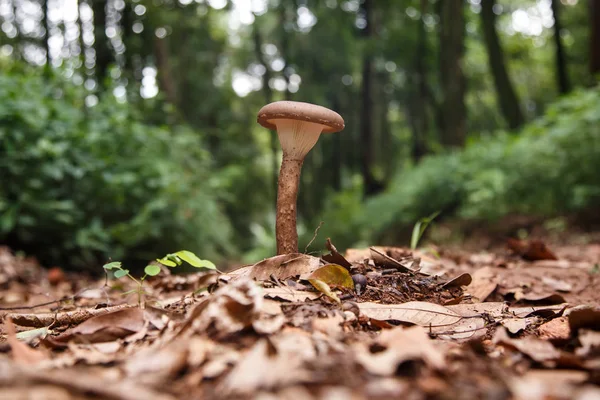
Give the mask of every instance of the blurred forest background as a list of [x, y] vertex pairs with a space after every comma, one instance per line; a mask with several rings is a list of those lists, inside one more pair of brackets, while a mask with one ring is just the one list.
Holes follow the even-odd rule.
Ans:
[[491, 223], [506, 215], [532, 215], [548, 218], [599, 209], [600, 197], [600, 2], [589, 0], [0, 0], [0, 242], [38, 257], [43, 263], [74, 267], [96, 266], [107, 259], [149, 260], [185, 247], [203, 258], [252, 261], [275, 254], [274, 225], [276, 181], [281, 154], [276, 135], [255, 123], [258, 109], [268, 102], [284, 99], [313, 102], [336, 110], [347, 120], [344, 132], [323, 136], [305, 160], [299, 197], [300, 249], [304, 249], [320, 222], [324, 223], [312, 250], [319, 249], [327, 236], [341, 249], [349, 245], [384, 243], [406, 244], [414, 222], [439, 210], [441, 217]]

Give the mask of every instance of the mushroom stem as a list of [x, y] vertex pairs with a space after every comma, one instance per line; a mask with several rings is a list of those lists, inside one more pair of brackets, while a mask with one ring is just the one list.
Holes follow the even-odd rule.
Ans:
[[297, 197], [300, 177], [303, 160], [292, 159], [284, 152], [278, 180], [277, 208], [276, 213], [276, 230], [277, 252], [278, 255], [298, 252], [298, 238], [296, 226], [296, 219]]

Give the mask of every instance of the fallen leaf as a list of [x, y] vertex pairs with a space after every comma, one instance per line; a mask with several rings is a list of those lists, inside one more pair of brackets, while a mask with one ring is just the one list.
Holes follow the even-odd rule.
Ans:
[[332, 291], [329, 285], [325, 282], [319, 279], [308, 279], [311, 284], [318, 290], [338, 303], [341, 303], [341, 301], [337, 295], [333, 292]]
[[322, 259], [327, 262], [333, 264], [337, 264], [348, 269], [352, 267], [352, 264], [341, 255], [331, 241], [330, 238], [327, 238], [326, 243], [326, 247], [330, 252], [330, 254], [321, 256]]
[[15, 327], [10, 317], [5, 319], [5, 327], [7, 334], [7, 341], [11, 348], [12, 352], [12, 358], [18, 363], [28, 365], [35, 365], [49, 358], [48, 354], [40, 350], [33, 349], [25, 343], [17, 339]]
[[271, 288], [263, 288], [264, 297], [277, 300], [283, 300], [291, 302], [304, 302], [308, 300], [313, 300], [318, 298], [322, 295], [317, 292], [313, 292], [298, 290], [292, 288], [288, 286], [278, 286]]
[[456, 287], [467, 286], [472, 282], [472, 278], [470, 274], [466, 273], [463, 273], [458, 276], [452, 279], [445, 283], [440, 287], [445, 288], [449, 288]]
[[574, 309], [569, 312], [568, 317], [569, 325], [570, 329], [574, 332], [578, 330], [583, 328], [595, 330], [600, 332], [600, 309], [596, 308], [586, 307], [584, 308]]
[[510, 333], [515, 334], [525, 329], [538, 321], [538, 318], [534, 317], [530, 318], [507, 318], [500, 321], [501, 325], [505, 327]]
[[373, 319], [384, 321], [393, 320], [427, 327], [431, 333], [435, 334], [444, 339], [463, 339], [470, 338], [477, 334], [482, 334], [486, 333], [481, 329], [486, 325], [484, 320], [480, 315], [463, 316], [452, 310], [448, 307], [426, 302], [413, 301], [401, 304], [382, 304], [367, 302], [358, 304], [361, 314]]
[[513, 291], [515, 300], [522, 302], [524, 301], [533, 303], [548, 304], [561, 304], [566, 302], [565, 298], [561, 295], [557, 293], [525, 293], [521, 290], [517, 290]]
[[582, 329], [578, 333], [578, 340], [581, 346], [576, 350], [576, 354], [580, 356], [588, 356], [593, 354], [600, 355], [600, 332], [596, 331]]
[[505, 329], [498, 329], [493, 338], [493, 343], [498, 344], [512, 348], [526, 355], [535, 361], [542, 363], [550, 361], [558, 361], [561, 356], [561, 352], [554, 347], [550, 342], [531, 337], [527, 337], [522, 339], [513, 339], [508, 336]]
[[128, 358], [122, 367], [127, 376], [134, 378], [138, 382], [151, 387], [159, 387], [166, 383], [170, 382], [175, 378], [177, 374], [185, 368], [187, 364], [188, 347], [185, 343], [177, 342], [173, 342], [164, 348], [147, 348], [139, 352]]
[[[308, 380], [310, 375], [304, 366], [306, 350], [312, 349], [313, 345], [309, 337], [305, 335], [299, 335], [294, 338], [295, 342], [288, 341], [282, 345], [278, 346], [267, 339], [260, 339], [243, 357], [226, 377], [219, 388], [219, 393], [228, 394], [249, 394], [261, 389], [272, 389], [287, 386], [291, 384]], [[316, 355], [313, 350], [308, 354], [309, 359], [313, 359]]]
[[107, 313], [90, 318], [79, 325], [66, 331], [52, 340], [56, 342], [67, 342], [73, 340], [86, 343], [109, 342], [134, 334], [143, 328], [145, 323], [143, 310], [137, 307], [123, 309]]
[[400, 364], [407, 361], [418, 360], [422, 360], [430, 367], [441, 370], [445, 367], [445, 362], [443, 354], [435, 348], [425, 329], [419, 326], [406, 328], [398, 327], [383, 331], [371, 344], [357, 343], [354, 347], [356, 360], [361, 365], [370, 373], [374, 375], [385, 376], [391, 376], [396, 372]]
[[562, 316], [551, 320], [541, 325], [538, 329], [538, 338], [545, 340], [554, 340], [565, 341], [570, 338], [571, 333], [567, 317]]
[[371, 255], [375, 265], [385, 268], [395, 268], [401, 272], [405, 272], [413, 274], [416, 272], [401, 263], [401, 262], [390, 257], [383, 252], [379, 250], [375, 247], [370, 247]]
[[319, 280], [325, 283], [330, 287], [336, 288], [341, 287], [353, 290], [354, 288], [354, 283], [352, 277], [346, 268], [336, 264], [328, 264], [322, 267], [321, 267], [308, 276], [307, 280]]
[[497, 287], [497, 283], [498, 279], [497, 275], [491, 267], [485, 267], [479, 269], [473, 273], [471, 282], [466, 289], [468, 293], [472, 296], [474, 301], [483, 302], [492, 294]]
[[542, 276], [542, 282], [546, 285], [550, 287], [554, 290], [564, 292], [568, 292], [572, 291], [573, 287], [573, 285], [563, 280], [554, 279], [554, 278], [546, 276]]
[[554, 254], [542, 241], [538, 240], [525, 241], [509, 238], [507, 241], [507, 247], [525, 260], [529, 261], [546, 260], [557, 260], [558, 258]]
[[292, 277], [310, 274], [317, 269], [322, 264], [319, 258], [304, 254], [298, 253], [287, 254], [275, 256], [261, 261], [255, 264], [238, 269], [227, 274], [236, 279], [246, 277], [260, 281], [266, 281], [274, 277], [280, 280], [284, 280]]

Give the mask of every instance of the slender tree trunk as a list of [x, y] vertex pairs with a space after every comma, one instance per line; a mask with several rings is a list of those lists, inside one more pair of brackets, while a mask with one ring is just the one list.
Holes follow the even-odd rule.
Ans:
[[46, 60], [44, 68], [44, 72], [47, 77], [51, 74], [51, 64], [52, 60], [51, 59], [49, 41], [51, 36], [50, 27], [49, 14], [49, 0], [43, 0], [42, 4], [43, 20], [43, 24], [45, 32], [44, 39], [44, 47], [46, 54]]
[[[256, 21], [253, 25], [253, 37], [255, 53], [257, 60], [265, 67], [265, 72], [262, 77], [262, 89], [266, 104], [273, 102], [273, 92], [269, 85], [269, 83], [272, 77], [272, 72], [270, 66], [264, 56], [262, 49], [263, 40]], [[273, 195], [277, 194], [278, 181], [279, 151], [280, 145], [279, 147], [277, 135], [273, 132], [270, 132], [270, 143], [272, 167], [271, 186]]]
[[361, 132], [360, 140], [361, 154], [361, 169], [363, 178], [365, 195], [369, 196], [378, 192], [382, 189], [381, 184], [377, 182], [371, 171], [374, 155], [373, 141], [374, 137], [373, 122], [374, 115], [373, 114], [373, 63], [370, 45], [374, 35], [373, 9], [372, 8], [373, 0], [364, 0], [362, 7], [366, 21], [366, 26], [363, 31], [363, 37], [366, 42], [362, 64], [362, 80], [361, 93], [362, 105], [360, 114], [361, 118], [360, 126]]
[[95, 67], [95, 71], [98, 84], [101, 89], [105, 88], [105, 82], [108, 76], [109, 65], [113, 59], [106, 33], [106, 14], [107, 0], [91, 0], [91, 5], [93, 13], [94, 33]]
[[572, 89], [569, 81], [566, 60], [566, 56], [560, 33], [562, 26], [559, 15], [560, 13], [560, 5], [558, 0], [552, 0], [551, 3], [554, 19], [554, 40], [556, 49], [555, 50], [556, 74], [558, 88], [561, 94], [566, 94]]
[[[427, 152], [426, 135], [429, 129], [427, 115], [427, 89], [426, 78], [427, 74], [425, 62], [427, 55], [427, 47], [425, 26], [422, 18], [418, 21], [417, 38], [417, 45], [415, 55], [415, 77], [417, 88], [415, 102], [411, 114], [414, 115], [413, 132], [413, 139], [411, 151], [412, 159], [417, 163]], [[423, 16], [427, 11], [428, 0], [421, 0], [421, 15]]]
[[123, 10], [122, 11], [121, 19], [122, 39], [125, 45], [125, 49], [124, 60], [123, 64], [125, 71], [129, 76], [133, 77], [135, 76], [133, 58], [134, 54], [134, 50], [132, 40], [132, 33], [134, 18], [134, 13], [132, 4], [127, 1]]
[[170, 66], [170, 53], [169, 49], [168, 38], [162, 38], [154, 37], [154, 51], [157, 67], [157, 76], [160, 90], [163, 91], [168, 102], [177, 108], [179, 105], [177, 89], [177, 85]]
[[441, 2], [440, 19], [440, 79], [442, 90], [442, 102], [441, 107], [444, 129], [441, 136], [442, 142], [447, 146], [463, 146], [466, 138], [466, 110], [464, 100], [466, 85], [466, 80], [462, 68], [464, 53], [465, 22], [463, 0], [447, 0]]
[[280, 32], [281, 37], [280, 44], [280, 50], [282, 57], [284, 61], [283, 75], [286, 82], [286, 89], [284, 93], [284, 99], [289, 101], [292, 97], [292, 94], [289, 89], [289, 85], [290, 83], [288, 67], [289, 59], [289, 33], [285, 28], [287, 24], [288, 20], [286, 2], [285, 0], [282, 0], [279, 6], [279, 23], [281, 31]]
[[595, 81], [600, 81], [600, 2], [597, 0], [589, 0], [590, 14], [590, 71]]
[[524, 123], [524, 119], [516, 93], [510, 80], [505, 63], [503, 52], [496, 28], [496, 16], [493, 10], [496, 0], [482, 0], [481, 4], [482, 6], [481, 16], [483, 33], [488, 55], [489, 64], [494, 80], [500, 108], [508, 124], [509, 128], [513, 130], [518, 128]]

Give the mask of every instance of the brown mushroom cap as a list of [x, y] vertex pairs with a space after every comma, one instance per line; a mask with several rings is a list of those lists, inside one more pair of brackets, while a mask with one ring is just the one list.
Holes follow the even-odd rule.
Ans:
[[331, 110], [321, 106], [303, 102], [287, 101], [278, 101], [266, 105], [262, 107], [258, 114], [257, 122], [268, 129], [277, 130], [273, 120], [282, 119], [290, 119], [310, 122], [320, 124], [324, 126], [323, 133], [331, 133], [338, 132], [344, 129], [344, 120], [339, 114]]

